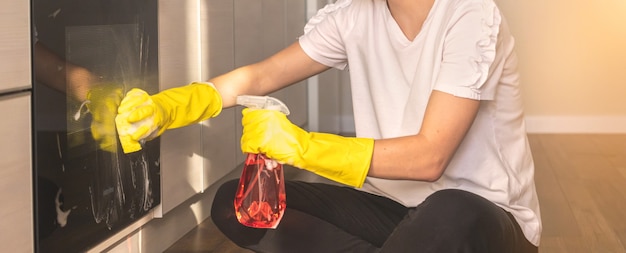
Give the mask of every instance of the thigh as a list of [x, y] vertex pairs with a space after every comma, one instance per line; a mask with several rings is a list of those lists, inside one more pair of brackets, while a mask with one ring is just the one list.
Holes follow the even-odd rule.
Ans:
[[290, 182], [286, 185], [287, 203], [287, 208], [301, 211], [324, 220], [351, 234], [355, 235], [369, 242], [378, 247], [381, 247], [389, 235], [395, 228], [400, 221], [406, 216], [408, 208], [390, 199], [361, 191], [348, 187], [318, 183], [294, 182]]
[[437, 192], [428, 197], [423, 203], [410, 210], [407, 216], [397, 227], [385, 243], [380, 252], [445, 252], [516, 253], [537, 252], [537, 248], [527, 241], [515, 219], [508, 213], [493, 203], [477, 195], [465, 191], [449, 189]]
[[226, 183], [220, 187], [215, 197], [213, 204], [211, 217], [216, 225], [227, 237], [240, 246], [261, 252], [372, 252], [382, 245], [389, 234], [406, 213], [406, 208], [396, 202], [349, 188], [329, 185], [286, 181], [287, 209], [279, 226], [275, 229], [258, 229], [246, 227], [237, 222], [233, 206], [234, 193], [237, 186], [237, 180]]

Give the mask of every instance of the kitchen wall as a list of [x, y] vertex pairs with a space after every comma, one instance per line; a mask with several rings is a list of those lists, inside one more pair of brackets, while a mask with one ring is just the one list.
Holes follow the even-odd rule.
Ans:
[[523, 84], [523, 92], [529, 132], [589, 132], [593, 133], [616, 132], [626, 133], [626, 63], [626, 1], [618, 0], [587, 1], [575, 0], [528, 0], [524, 1], [510, 0], [496, 0], [507, 19], [516, 38]]
[[[626, 133], [626, 46], [626, 1], [620, 0], [587, 1], [577, 0], [495, 0], [509, 24], [517, 43], [517, 50], [520, 62], [527, 127], [530, 133]], [[339, 121], [319, 123], [332, 126], [320, 130], [333, 130], [340, 125], [340, 132], [353, 132], [351, 107], [344, 100], [349, 99], [349, 88], [344, 82], [340, 91], [328, 91], [328, 96], [320, 95], [320, 104], [325, 104], [324, 99], [329, 99], [329, 102], [343, 105], [342, 111], [336, 111]], [[335, 92], [344, 92], [339, 96], [343, 101], [336, 102]]]

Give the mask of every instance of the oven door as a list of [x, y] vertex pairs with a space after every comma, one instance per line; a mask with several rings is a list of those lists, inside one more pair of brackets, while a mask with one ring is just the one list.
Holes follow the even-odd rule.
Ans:
[[36, 248], [38, 252], [82, 252], [96, 245], [148, 213], [160, 200], [159, 140], [148, 141], [142, 151], [128, 155], [122, 152], [115, 132], [114, 117], [121, 98], [129, 89], [137, 87], [153, 93], [158, 91], [157, 54], [157, 0], [32, 0], [33, 49], [33, 112]]

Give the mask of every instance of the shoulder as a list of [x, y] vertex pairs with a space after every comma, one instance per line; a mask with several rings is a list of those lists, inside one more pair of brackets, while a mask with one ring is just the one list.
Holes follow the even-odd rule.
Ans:
[[498, 8], [496, 4], [493, 0], [436, 0], [436, 5], [440, 6], [437, 11], [450, 14], [461, 14], [471, 12], [488, 13], [499, 12]]
[[354, 23], [355, 23], [367, 13], [372, 11], [375, 6], [375, 2], [385, 2], [381, 0], [339, 0], [334, 3], [327, 4], [323, 7], [317, 10], [316, 14], [310, 18], [305, 27], [305, 34], [318, 24], [330, 20], [340, 26], [349, 26]]
[[499, 17], [499, 10], [496, 4], [493, 0], [454, 0], [454, 10], [461, 13], [470, 12], [474, 12], [482, 14], [486, 18], [493, 18], [493, 16], [497, 14]]
[[474, 8], [478, 7], [478, 8], [482, 7], [495, 6], [496, 4], [494, 0], [435, 0], [444, 2], [449, 6], [453, 8], [459, 9], [460, 8]]
[[321, 8], [317, 11], [316, 16], [321, 15], [346, 15], [355, 15], [360, 13], [365, 12], [371, 11], [382, 6], [386, 6], [386, 2], [383, 0], [339, 0], [334, 3], [328, 4]]
[[496, 27], [500, 25], [502, 17], [499, 9], [493, 0], [436, 0], [436, 15], [444, 25], [444, 27], [448, 27], [448, 28], [461, 25], [472, 25], [479, 27]]

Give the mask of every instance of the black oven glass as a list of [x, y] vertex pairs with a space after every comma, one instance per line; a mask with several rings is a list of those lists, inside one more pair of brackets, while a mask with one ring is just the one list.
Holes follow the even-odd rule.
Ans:
[[38, 252], [84, 252], [149, 213], [151, 209], [160, 203], [160, 188], [159, 143], [158, 139], [146, 143], [141, 151], [127, 155], [122, 152], [116, 137], [114, 123], [115, 111], [122, 94], [135, 86], [151, 93], [158, 91], [157, 0], [32, 0], [33, 51], [33, 117], [35, 217], [35, 247]]

